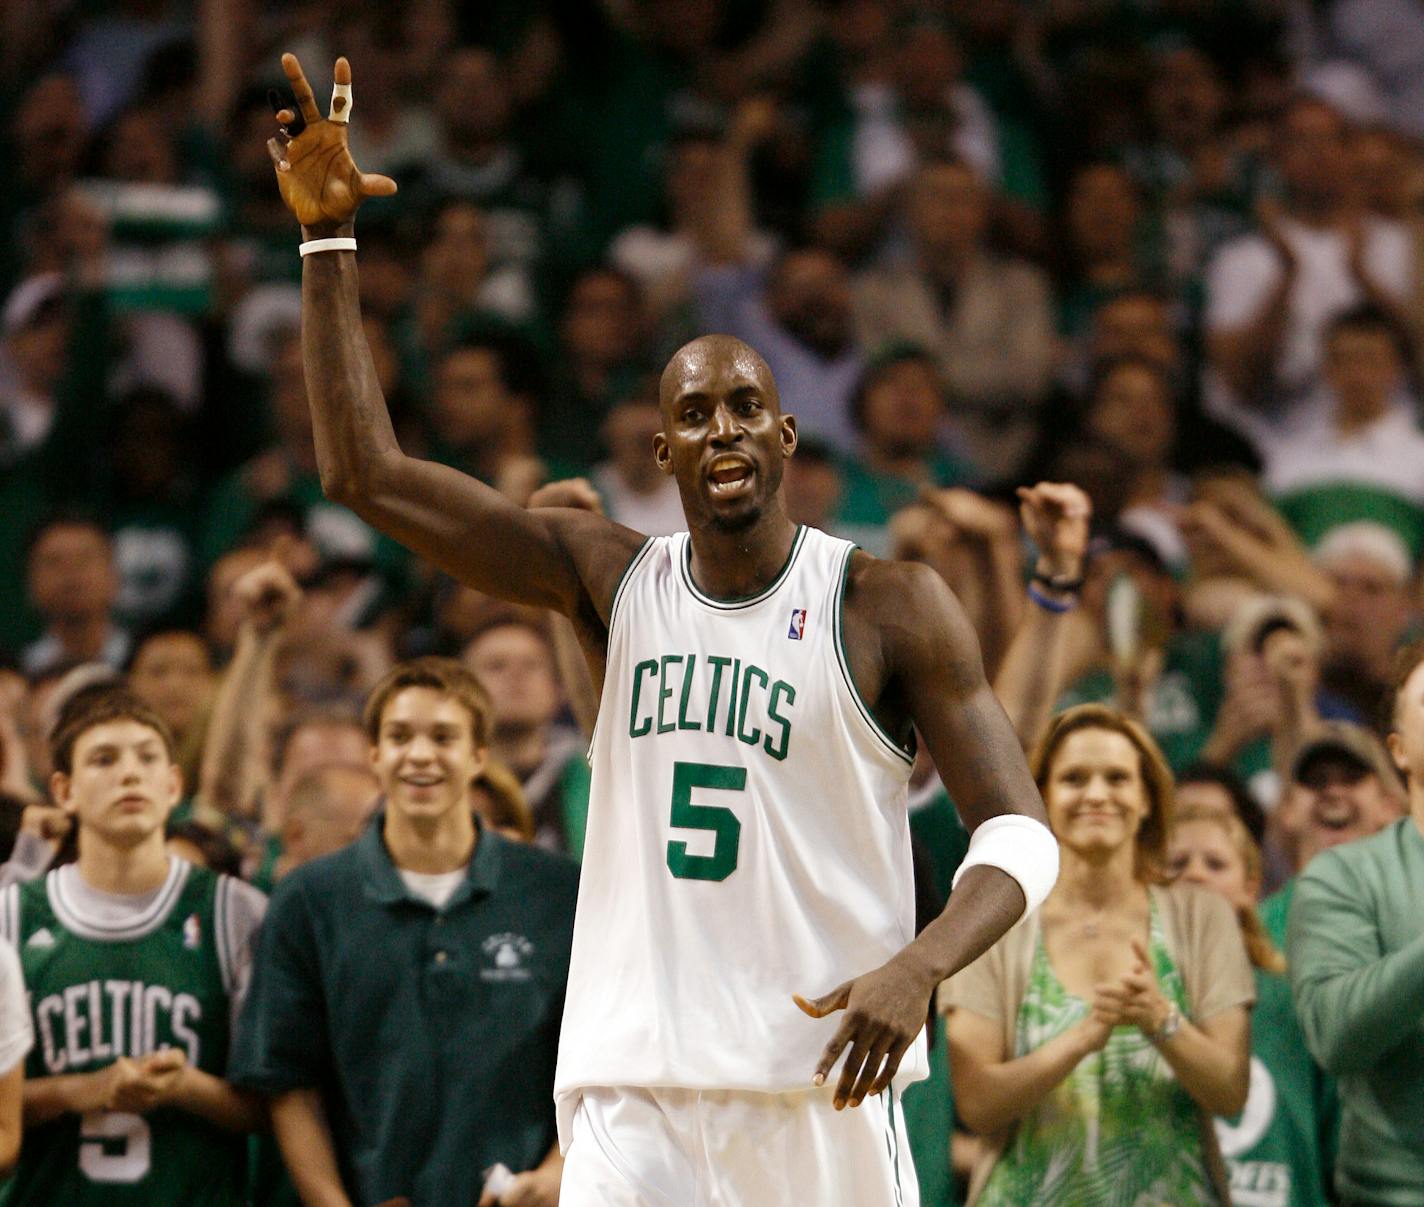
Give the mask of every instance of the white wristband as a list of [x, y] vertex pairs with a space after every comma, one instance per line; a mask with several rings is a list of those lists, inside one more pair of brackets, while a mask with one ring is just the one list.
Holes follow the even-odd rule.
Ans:
[[[353, 101], [351, 84], [333, 83], [332, 98], [329, 113], [329, 120], [338, 123], [349, 123], [350, 114]], [[336, 103], [338, 98], [344, 102], [340, 107]]]
[[1018, 883], [1026, 899], [1025, 917], [1040, 906], [1056, 883], [1059, 869], [1058, 843], [1046, 825], [1022, 815], [1006, 814], [991, 818], [980, 825], [972, 834], [967, 853], [951, 882], [955, 888], [967, 870], [974, 866], [993, 866], [1006, 873]]
[[299, 246], [299, 253], [303, 257], [319, 252], [332, 251], [357, 251], [357, 243], [354, 237], [329, 237], [302, 242]]

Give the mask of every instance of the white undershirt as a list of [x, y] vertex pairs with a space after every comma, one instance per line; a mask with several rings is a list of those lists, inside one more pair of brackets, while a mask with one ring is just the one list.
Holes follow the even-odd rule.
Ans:
[[437, 910], [442, 910], [468, 874], [468, 864], [462, 867], [443, 873], [421, 873], [405, 869], [397, 869], [404, 884], [411, 893], [428, 902]]

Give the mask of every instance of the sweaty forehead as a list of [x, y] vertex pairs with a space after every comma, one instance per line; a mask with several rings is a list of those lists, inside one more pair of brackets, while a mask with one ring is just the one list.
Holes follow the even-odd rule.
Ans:
[[691, 393], [721, 394], [749, 387], [756, 389], [774, 402], [778, 401], [773, 378], [764, 360], [750, 347], [736, 340], [713, 337], [695, 341], [678, 351], [665, 369], [660, 386], [660, 404], [669, 408], [680, 398]]

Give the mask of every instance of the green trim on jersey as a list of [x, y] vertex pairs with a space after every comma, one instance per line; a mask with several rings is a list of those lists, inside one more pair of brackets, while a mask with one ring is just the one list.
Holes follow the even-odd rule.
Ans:
[[679, 567], [684, 583], [699, 601], [711, 607], [725, 611], [738, 610], [750, 607], [770, 597], [780, 586], [789, 574], [804, 544], [807, 530], [805, 524], [798, 524], [792, 547], [783, 566], [771, 584], [762, 590], [751, 595], [724, 600], [719, 600], [707, 595], [696, 586], [691, 573], [691, 544], [690, 537], [684, 542], [683, 555], [679, 560]]
[[851, 557], [860, 546], [850, 544], [845, 551], [840, 577], [840, 587], [836, 595], [834, 626], [834, 644], [840, 670], [860, 713], [870, 726], [872, 731], [890, 751], [913, 766], [915, 756], [897, 743], [880, 724], [862, 697], [851, 673], [844, 645], [843, 607]]
[[648, 537], [630, 559], [619, 578], [610, 604], [609, 629], [611, 631], [626, 586], [633, 572], [646, 556], [653, 545], [654, 538]]
[[[610, 606], [608, 632], [611, 636], [618, 612], [626, 587], [638, 565], [643, 561], [654, 544], [654, 538], [648, 536], [626, 565], [616, 585]], [[594, 726], [585, 755], [585, 761], [591, 761], [594, 740], [596, 739], [599, 717], [596, 716]], [[582, 835], [580, 835], [580, 852], [582, 845]]]
[[[109, 928], [77, 916], [64, 890], [62, 869], [4, 893], [7, 935], [16, 941], [29, 991], [37, 1043], [26, 1062], [26, 1079], [99, 1071], [120, 1057], [139, 1057], [169, 1046], [185, 1051], [191, 1064], [217, 1077], [225, 1075], [230, 1037], [231, 993], [236, 974], [225, 933], [230, 879], [175, 859], [154, 903], [131, 925]], [[71, 1113], [27, 1130], [18, 1168], [0, 1193], [2, 1207], [234, 1207], [243, 1202], [245, 1139], [187, 1112], [165, 1107], [142, 1115], [120, 1112]]]

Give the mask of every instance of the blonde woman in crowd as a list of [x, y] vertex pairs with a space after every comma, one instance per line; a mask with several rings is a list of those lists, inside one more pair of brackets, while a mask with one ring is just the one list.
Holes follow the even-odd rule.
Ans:
[[1200, 886], [1218, 893], [1234, 908], [1255, 974], [1257, 1001], [1252, 1015], [1250, 1089], [1245, 1108], [1238, 1117], [1217, 1120], [1216, 1131], [1229, 1173], [1233, 1203], [1255, 1207], [1326, 1207], [1326, 1165], [1338, 1119], [1333, 1082], [1314, 1063], [1305, 1046], [1292, 1003], [1284, 956], [1272, 941], [1255, 908], [1262, 881], [1262, 854], [1239, 817], [1213, 807], [1183, 808], [1172, 830], [1168, 869], [1177, 884]]
[[1114, 709], [1084, 704], [1053, 719], [1030, 761], [1061, 848], [1061, 874], [1044, 907], [941, 988], [956, 1101], [965, 1123], [989, 1141], [971, 1179], [970, 1202], [979, 1206], [1021, 1204], [1171, 1203], [1176, 1207], [1228, 1203], [1225, 1176], [1209, 1118], [1239, 1113], [1247, 1095], [1249, 1008], [1254, 996], [1250, 966], [1232, 910], [1220, 897], [1189, 887], [1163, 887], [1174, 785], [1161, 753], [1142, 728]]

